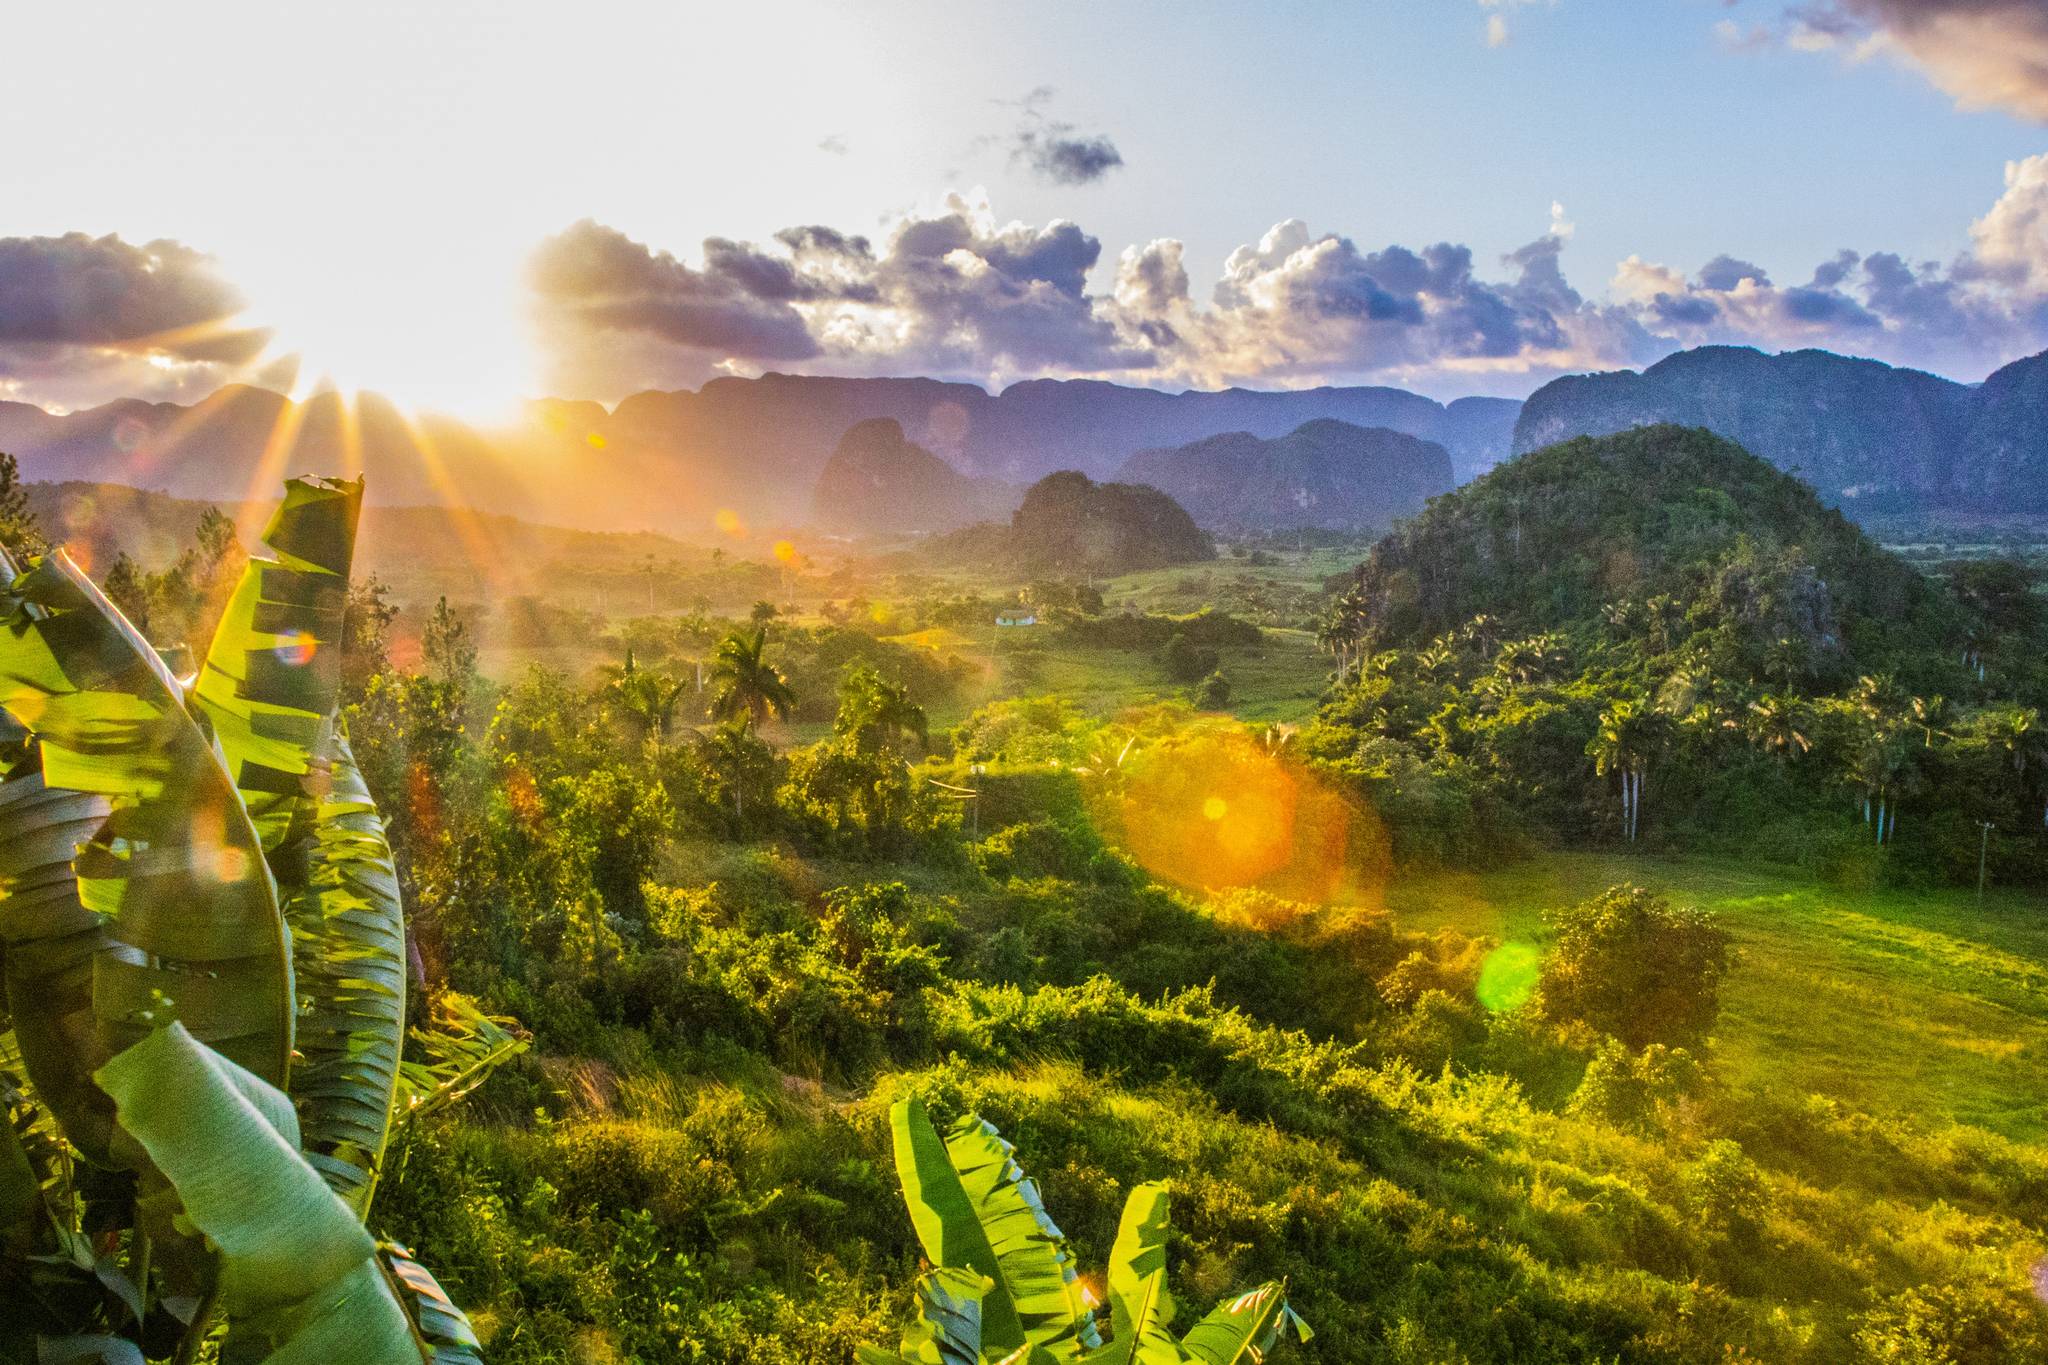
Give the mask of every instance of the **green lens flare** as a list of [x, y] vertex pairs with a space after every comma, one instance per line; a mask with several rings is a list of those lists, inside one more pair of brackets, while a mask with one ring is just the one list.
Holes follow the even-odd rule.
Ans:
[[1523, 1005], [1535, 991], [1539, 979], [1542, 954], [1535, 945], [1509, 941], [1486, 956], [1477, 984], [1477, 996], [1483, 1007], [1493, 1012], [1511, 1011]]

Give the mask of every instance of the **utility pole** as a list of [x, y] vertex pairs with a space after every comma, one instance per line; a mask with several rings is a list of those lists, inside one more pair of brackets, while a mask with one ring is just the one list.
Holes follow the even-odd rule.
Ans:
[[1992, 822], [1980, 821], [1980, 862], [1977, 889], [1977, 900], [1980, 907], [1982, 906], [1986, 881], [1988, 846], [1988, 835], [1993, 827]]

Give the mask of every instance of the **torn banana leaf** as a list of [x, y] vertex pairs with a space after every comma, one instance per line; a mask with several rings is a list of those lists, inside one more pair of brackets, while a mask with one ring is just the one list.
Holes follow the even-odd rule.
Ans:
[[454, 992], [444, 992], [437, 1000], [433, 1028], [412, 1030], [410, 1037], [420, 1058], [401, 1064], [393, 1121], [394, 1129], [453, 1105], [481, 1084], [498, 1067], [526, 1050], [528, 1043], [508, 1027], [511, 1021], [484, 1014], [470, 999]]
[[[294, 1006], [289, 948], [275, 888], [257, 837], [218, 750], [187, 709], [182, 689], [157, 654], [66, 556], [56, 551], [13, 581], [13, 611], [0, 627], [0, 705], [33, 736], [41, 762], [41, 789], [22, 774], [0, 786], [0, 845], [8, 848], [15, 881], [0, 916], [7, 943], [7, 990], [27, 1069], [39, 1095], [83, 1152], [97, 1160], [131, 1164], [115, 1151], [108, 1107], [90, 1086], [90, 1071], [146, 1033], [148, 1015], [168, 1008], [200, 1039], [273, 1084], [286, 1081], [292, 1047]], [[97, 800], [107, 812], [72, 858], [76, 901], [62, 885], [63, 850], [92, 822]]]
[[114, 1102], [122, 1129], [133, 1136], [177, 1193], [188, 1221], [219, 1250], [218, 1307], [228, 1327], [220, 1358], [277, 1365], [432, 1365], [433, 1351], [419, 1338], [370, 1237], [354, 1213], [300, 1155], [298, 1128], [291, 1103], [281, 1092], [198, 1042], [181, 1023], [150, 1032], [99, 1069], [98, 1081]]
[[343, 619], [363, 487], [362, 482], [292, 479], [262, 538], [276, 557], [249, 560], [211, 641], [194, 688], [194, 702], [211, 727], [265, 850], [277, 849], [297, 817], [310, 816], [314, 796], [304, 790], [338, 697]]
[[297, 1034], [300, 1057], [291, 1081], [308, 1159], [359, 1216], [368, 1209], [388, 1139], [405, 1035], [407, 961], [403, 912], [394, 860], [381, 820], [353, 758], [345, 733], [336, 728], [327, 739], [327, 792], [318, 800], [302, 852], [303, 880], [285, 900], [301, 1003]]

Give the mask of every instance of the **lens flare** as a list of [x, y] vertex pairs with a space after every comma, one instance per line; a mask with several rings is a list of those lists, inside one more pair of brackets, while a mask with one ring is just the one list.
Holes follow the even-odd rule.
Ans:
[[1533, 996], [1540, 978], [1542, 955], [1540, 949], [1532, 944], [1510, 941], [1493, 950], [1483, 961], [1476, 989], [1479, 1001], [1487, 1010], [1497, 1013], [1511, 1012], [1524, 1004]]
[[793, 542], [787, 539], [775, 541], [773, 548], [774, 557], [779, 561], [785, 564], [790, 564], [796, 559], [797, 549]]
[[1372, 901], [1384, 885], [1388, 861], [1386, 832], [1369, 809], [1344, 797], [1234, 728], [1196, 728], [1132, 750], [1113, 784], [1101, 782], [1091, 796], [1091, 808], [1104, 831], [1152, 874], [1187, 887], [1215, 890], [1253, 886], [1293, 900], [1312, 903]]
[[714, 528], [721, 534], [735, 538], [743, 538], [746, 534], [746, 526], [739, 513], [730, 508], [719, 508], [713, 517]]
[[318, 650], [318, 640], [307, 631], [297, 630], [282, 636], [273, 648], [273, 653], [279, 661], [291, 667], [302, 667], [312, 662]]
[[605, 437], [601, 434], [593, 431], [586, 435], [585, 442], [592, 449], [601, 450], [605, 449], [608, 443]]

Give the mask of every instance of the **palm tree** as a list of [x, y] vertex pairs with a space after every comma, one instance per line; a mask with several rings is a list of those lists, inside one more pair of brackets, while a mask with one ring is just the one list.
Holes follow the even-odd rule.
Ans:
[[765, 658], [766, 629], [761, 626], [749, 637], [737, 631], [728, 635], [717, 646], [711, 676], [715, 689], [710, 707], [715, 718], [740, 723], [744, 728], [755, 729], [772, 717], [787, 717], [797, 700], [783, 673]]
[[1810, 708], [1804, 699], [1788, 690], [1767, 694], [1749, 703], [1743, 728], [1752, 744], [1784, 761], [1811, 750], [1812, 741], [1805, 731], [1809, 724]]
[[1866, 717], [1859, 729], [1851, 755], [1848, 777], [1863, 793], [1863, 817], [1867, 825], [1874, 823], [1876, 842], [1881, 845], [1890, 842], [1895, 831], [1896, 809], [1892, 796], [1900, 784], [1909, 759], [1904, 737], [1908, 727], [1895, 717], [1881, 713]]
[[1613, 702], [1601, 716], [1598, 729], [1587, 750], [1595, 762], [1596, 774], [1603, 777], [1614, 772], [1620, 779], [1624, 839], [1634, 842], [1639, 830], [1641, 802], [1646, 769], [1659, 743], [1658, 721], [1662, 718], [1641, 699], [1625, 698]]
[[627, 713], [640, 722], [659, 749], [667, 733], [677, 706], [690, 684], [654, 672], [638, 669], [630, 647], [622, 666], [605, 670], [610, 676], [609, 687]]
[[870, 665], [859, 664], [849, 668], [841, 683], [839, 705], [834, 724], [835, 733], [852, 739], [857, 749], [868, 754], [913, 737], [922, 745], [928, 740], [928, 722], [924, 709], [912, 702], [906, 689], [885, 679]]
[[[2048, 731], [2044, 731], [2038, 709], [2013, 705], [2001, 709], [1990, 716], [1989, 738], [1994, 748], [2003, 754], [2021, 786], [2021, 800], [2028, 799], [2033, 785], [2028, 778], [2029, 769], [2038, 774], [2048, 767]], [[2044, 802], [2043, 825], [2048, 828], [2048, 802]]]
[[1923, 747], [1932, 748], [1936, 736], [1947, 738], [1946, 733], [1940, 727], [1947, 717], [1949, 707], [1945, 697], [1938, 694], [1930, 697], [1912, 697], [1908, 703], [1913, 725], [1922, 733]]

